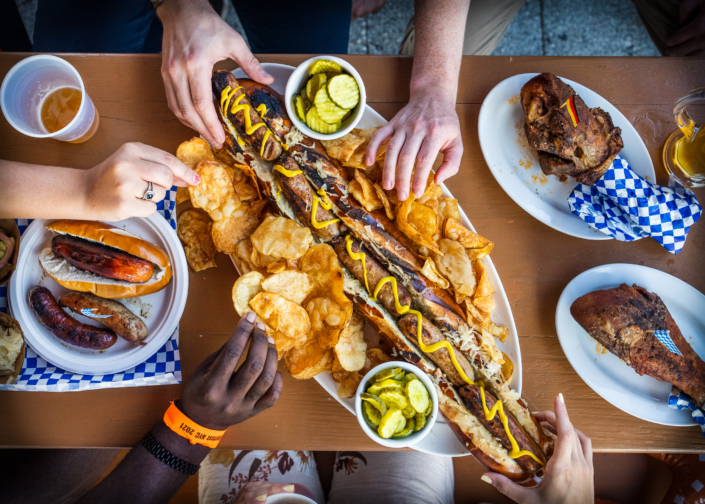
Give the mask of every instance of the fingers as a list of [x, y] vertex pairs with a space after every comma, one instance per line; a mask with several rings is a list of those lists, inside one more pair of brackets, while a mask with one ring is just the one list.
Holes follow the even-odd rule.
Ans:
[[444, 158], [435, 175], [435, 183], [439, 185], [449, 178], [456, 174], [458, 171], [464, 148], [460, 138], [454, 138], [451, 142], [447, 149], [443, 151]]
[[[396, 167], [396, 183], [397, 193], [400, 201], [406, 200], [410, 192], [410, 183], [413, 170], [416, 163], [416, 158], [424, 138], [422, 132], [414, 132], [411, 136], [407, 135], [399, 155]], [[426, 179], [423, 180], [421, 192], [413, 191], [417, 197], [421, 197], [425, 191]]]
[[154, 213], [157, 208], [155, 203], [148, 201], [140, 199], [135, 199], [133, 203], [131, 203], [129, 215], [135, 217], [147, 217]]
[[416, 169], [414, 173], [414, 177], [412, 186], [412, 190], [415, 195], [422, 196], [425, 192], [428, 181], [428, 177], [442, 144], [428, 136], [427, 136], [424, 140], [416, 159]]
[[210, 373], [217, 378], [222, 378], [226, 384], [233, 373], [249, 339], [253, 331], [256, 315], [252, 312], [248, 312], [239, 322], [233, 334], [220, 351], [211, 369]]
[[573, 426], [569, 419], [565, 405], [562, 399], [562, 393], [554, 401], [554, 405], [556, 420], [556, 427], [558, 435], [555, 448], [554, 457], [559, 461], [566, 461], [570, 460], [575, 440], [575, 434]]
[[196, 111], [192, 100], [190, 84], [189, 83], [189, 76], [184, 68], [180, 66], [176, 66], [169, 71], [171, 76], [177, 103], [177, 107], [185, 123], [193, 129], [201, 133], [207, 133], [207, 129], [204, 124], [200, 116]]
[[586, 460], [591, 467], [593, 464], [593, 455], [591, 439], [579, 430], [575, 429], [577, 435], [581, 446], [582, 452]]
[[211, 73], [210, 68], [199, 64], [193, 71], [189, 72], [188, 80], [195, 111], [197, 113], [205, 127], [205, 130], [197, 130], [205, 137], [208, 142], [216, 148], [220, 150], [225, 140], [225, 136], [223, 128], [217, 116], [212, 99], [211, 78]]
[[675, 54], [675, 52], [680, 53], [682, 50], [675, 46], [681, 45], [697, 36], [699, 30], [697, 21], [693, 21], [673, 33], [666, 41], [666, 45], [670, 48], [666, 50], [670, 56], [672, 51], [674, 56], [680, 54]]
[[253, 409], [258, 414], [262, 411], [269, 408], [275, 404], [279, 398], [283, 387], [283, 380], [281, 374], [277, 372], [273, 383], [267, 392], [258, 400]]
[[705, 42], [698, 37], [695, 37], [681, 44], [674, 47], [670, 47], [666, 49], [666, 54], [669, 56], [688, 56], [695, 55], [699, 51], [705, 48]]
[[230, 50], [230, 55], [241, 67], [244, 72], [252, 79], [262, 84], [273, 84], [274, 78], [264, 70], [255, 56], [251, 53], [244, 40], [240, 35], [233, 31], [233, 35]]
[[554, 411], [544, 411], [533, 414], [537, 419], [541, 422], [547, 422], [553, 426], [555, 426], [556, 422], [556, 417]]
[[388, 124], [376, 131], [371, 138], [366, 150], [365, 157], [365, 164], [368, 166], [372, 166], [376, 160], [379, 148], [384, 141], [391, 137], [394, 132], [394, 128], [390, 122]]
[[269, 342], [265, 361], [259, 375], [247, 393], [247, 399], [254, 403], [258, 401], [270, 388], [274, 382], [277, 373], [278, 357], [276, 348], [271, 338], [268, 338]]
[[[388, 190], [394, 189], [395, 184], [396, 173], [398, 158], [399, 154], [404, 144], [407, 135], [403, 129], [397, 129], [388, 144], [385, 156], [383, 172], [383, 187]], [[402, 199], [402, 197], [398, 187], [397, 190], [398, 196], [401, 201], [404, 201], [408, 195], [408, 184], [407, 186], [407, 192]]]
[[[160, 185], [154, 184], [152, 188], [154, 195], [151, 200], [143, 200], [149, 202], [156, 203], [163, 200], [166, 195], [166, 188]], [[142, 200], [145, 193], [149, 187], [148, 182], [144, 181], [138, 184], [139, 186], [136, 191], [135, 195], [137, 199]]]
[[200, 178], [195, 171], [190, 168], [173, 155], [155, 147], [144, 144], [137, 144], [139, 148], [139, 156], [142, 160], [166, 167], [171, 172], [172, 182], [167, 185], [163, 184], [157, 180], [146, 179], [164, 186], [170, 188], [175, 178], [191, 185], [196, 185], [200, 182]]
[[498, 473], [489, 472], [482, 475], [482, 480], [492, 485], [500, 492], [516, 502], [524, 502], [528, 489], [525, 488], [515, 483], [508, 478]]
[[[230, 391], [242, 397], [246, 397], [253, 386], [263, 372], [265, 363], [267, 360], [270, 348], [265, 332], [264, 325], [260, 322], [258, 322], [253, 333], [246, 359], [237, 371], [230, 381]], [[260, 391], [264, 393], [272, 382], [276, 371], [272, 372], [270, 367], [270, 376], [264, 377], [263, 380], [269, 380], [269, 384]]]

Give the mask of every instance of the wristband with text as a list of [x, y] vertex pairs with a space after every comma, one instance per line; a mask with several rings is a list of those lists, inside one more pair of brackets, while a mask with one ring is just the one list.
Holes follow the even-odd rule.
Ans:
[[199, 425], [190, 419], [172, 402], [164, 415], [163, 421], [172, 431], [189, 440], [190, 444], [200, 444], [210, 448], [216, 448], [226, 430], [221, 431], [206, 428]]

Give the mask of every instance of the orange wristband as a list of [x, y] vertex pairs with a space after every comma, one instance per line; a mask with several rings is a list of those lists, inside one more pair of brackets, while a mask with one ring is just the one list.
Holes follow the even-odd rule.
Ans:
[[190, 444], [200, 444], [212, 448], [216, 448], [226, 430], [221, 431], [209, 429], [201, 426], [190, 419], [172, 402], [165, 413], [163, 421], [172, 431], [189, 440]]

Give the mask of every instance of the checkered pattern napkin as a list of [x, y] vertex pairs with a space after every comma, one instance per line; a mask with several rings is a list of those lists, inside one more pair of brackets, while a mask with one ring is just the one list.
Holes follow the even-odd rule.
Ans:
[[677, 355], [682, 356], [682, 354], [678, 348], [672, 340], [670, 336], [670, 330], [655, 330], [654, 335], [670, 352]]
[[671, 391], [668, 402], [668, 406], [673, 409], [687, 409], [691, 410], [693, 419], [700, 425], [702, 432], [702, 437], [705, 437], [705, 413], [693, 403], [690, 397], [682, 392], [674, 386]]
[[632, 171], [626, 160], [617, 156], [610, 167], [600, 180], [592, 186], [581, 184], [577, 185], [569, 197], [568, 201], [571, 212], [585, 221], [593, 228], [621, 241], [632, 241], [651, 236], [670, 252], [676, 254], [682, 249], [691, 226], [701, 217], [702, 209], [693, 193], [676, 182], [672, 180], [669, 188], [661, 187], [643, 179]]
[[[31, 348], [27, 345], [23, 367], [16, 383], [11, 385], [0, 385], [0, 390], [57, 391], [56, 392], [153, 385], [176, 384], [181, 383], [181, 368], [178, 341], [178, 327], [165, 345], [144, 362], [133, 368], [120, 373], [109, 375], [83, 375], [71, 373], [53, 365], [42, 358]], [[176, 186], [166, 193], [165, 199], [157, 204], [158, 212], [166, 218], [172, 228], [176, 230], [176, 214], [175, 210]], [[7, 313], [7, 286], [0, 286], [0, 311]], [[21, 235], [25, 231], [31, 220], [17, 219]]]

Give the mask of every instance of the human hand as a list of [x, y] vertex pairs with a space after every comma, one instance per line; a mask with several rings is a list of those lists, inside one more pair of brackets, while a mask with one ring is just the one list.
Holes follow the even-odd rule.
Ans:
[[383, 8], [386, 3], [386, 0], [352, 0], [351, 21], [355, 21], [357, 19], [366, 17], [370, 14], [376, 14]]
[[308, 489], [302, 485], [286, 484], [277, 484], [262, 481], [248, 482], [238, 493], [234, 504], [262, 504], [266, 502], [268, 497], [282, 493], [295, 493], [304, 495], [312, 499], [315, 498]]
[[[216, 430], [225, 430], [230, 426], [244, 421], [260, 413], [273, 405], [278, 400], [282, 387], [282, 376], [277, 370], [277, 352], [273, 340], [265, 335], [264, 325], [258, 322], [255, 328], [256, 315], [250, 311], [239, 322], [232, 336], [221, 349], [207, 357], [198, 367], [188, 382], [182, 394], [179, 407], [187, 417], [202, 426]], [[235, 370], [248, 342], [250, 343], [246, 358], [239, 368]]]
[[569, 502], [573, 504], [594, 504], [594, 475], [591, 440], [581, 432], [572, 426], [561, 393], [554, 401], [555, 414], [550, 411], [541, 412], [535, 415], [539, 421], [548, 423], [547, 428], [558, 435], [553, 456], [547, 463], [544, 477], [538, 485], [529, 488], [518, 485], [505, 476], [492, 472], [484, 474], [482, 479], [489, 478], [492, 485], [502, 493], [520, 504], [561, 504]]
[[209, 143], [217, 148], [221, 148], [225, 139], [224, 132], [213, 105], [211, 79], [213, 64], [231, 57], [254, 81], [270, 85], [275, 79], [265, 72], [246, 44], [243, 38], [217, 15], [206, 0], [168, 0], [159, 6], [157, 13], [164, 27], [161, 71], [169, 107], [181, 122], [202, 134]]
[[385, 155], [382, 186], [388, 191], [396, 186], [398, 199], [403, 202], [409, 195], [410, 184], [413, 170], [414, 174], [412, 189], [417, 198], [424, 193], [430, 172], [439, 152], [443, 153], [444, 158], [435, 175], [435, 182], [439, 184], [457, 173], [463, 150], [459, 121], [455, 109], [455, 95], [439, 93], [429, 88], [413, 93], [410, 101], [388, 124], [375, 132], [366, 150], [365, 163], [370, 167], [375, 161], [378, 149], [383, 142], [391, 137]]
[[[146, 217], [156, 211], [156, 203], [164, 199], [168, 189], [175, 185], [183, 187], [197, 184], [201, 181], [196, 173], [171, 154], [151, 146], [140, 143], [125, 143], [114, 154], [98, 165], [82, 173], [85, 205], [85, 214], [96, 220], [117, 221], [132, 217]], [[148, 187], [148, 182], [152, 182], [155, 195], [153, 199], [149, 201], [142, 199]]]
[[679, 18], [680, 28], [667, 39], [666, 43], [668, 47], [665, 52], [669, 56], [701, 56], [705, 55], [705, 1], [701, 0], [684, 0], [680, 5], [680, 9]]

